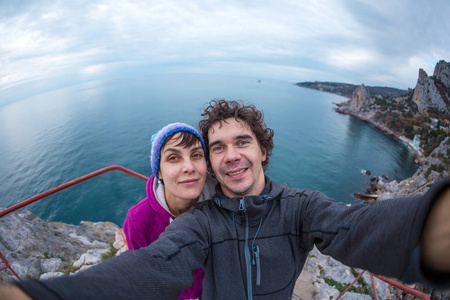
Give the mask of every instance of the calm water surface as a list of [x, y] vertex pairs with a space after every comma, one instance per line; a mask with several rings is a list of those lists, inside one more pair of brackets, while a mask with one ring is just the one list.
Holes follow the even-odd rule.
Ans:
[[[361, 170], [370, 170], [373, 175], [384, 175], [397, 180], [411, 176], [418, 167], [413, 163], [412, 153], [404, 144], [356, 119], [333, 111], [333, 103], [347, 100], [336, 95], [301, 88], [289, 82], [248, 78], [193, 75], [167, 75], [134, 79], [90, 82], [37, 95], [0, 108], [0, 207], [7, 207], [65, 182], [109, 165], [118, 164], [147, 176], [151, 175], [149, 156], [151, 135], [164, 125], [176, 121], [197, 125], [202, 109], [209, 100], [219, 98], [238, 100], [253, 104], [264, 111], [266, 123], [275, 131], [275, 146], [267, 174], [271, 179], [290, 186], [321, 191], [339, 201], [350, 203], [360, 202], [351, 195], [366, 189], [369, 179]], [[42, 218], [78, 224], [80, 220], [111, 221], [121, 225], [129, 208], [145, 196], [145, 182], [117, 171], [113, 171], [41, 200], [26, 208]]]

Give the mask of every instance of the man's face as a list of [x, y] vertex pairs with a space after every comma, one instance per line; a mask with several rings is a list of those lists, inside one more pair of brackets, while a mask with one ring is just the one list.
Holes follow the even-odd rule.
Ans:
[[261, 163], [266, 160], [266, 155], [261, 149], [255, 135], [244, 121], [236, 121], [235, 118], [228, 118], [223, 123], [216, 122], [210, 129], [208, 133], [209, 145], [209, 157], [212, 169], [220, 183], [224, 194], [228, 197], [239, 197], [251, 195], [259, 195], [265, 187], [264, 171]]

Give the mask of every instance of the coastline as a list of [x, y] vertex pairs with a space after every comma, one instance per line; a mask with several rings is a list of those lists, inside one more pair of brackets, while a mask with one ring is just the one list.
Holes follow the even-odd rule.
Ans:
[[399, 182], [385, 178], [379, 176], [371, 179], [371, 183], [365, 193], [360, 193], [360, 199], [370, 201], [366, 203], [373, 203], [370, 199], [364, 197], [369, 196], [379, 201], [387, 199], [424, 194], [430, 188], [432, 184], [444, 178], [450, 176], [450, 137], [447, 136], [427, 157], [415, 148], [408, 139], [401, 135], [397, 134], [382, 123], [374, 121], [376, 112], [375, 110], [357, 110], [350, 105], [351, 100], [343, 103], [336, 104], [335, 111], [339, 113], [350, 115], [359, 119], [406, 144], [414, 153], [414, 162], [420, 166], [413, 175]]
[[345, 104], [347, 103], [342, 103], [340, 104], [336, 104], [337, 107], [333, 109], [339, 113], [349, 115], [354, 117], [369, 124], [375, 128], [395, 138], [403, 143], [410, 148], [414, 155], [414, 160], [416, 164], [421, 165], [424, 163], [425, 159], [423, 153], [416, 149], [409, 141], [406, 137], [397, 134], [393, 131], [388, 128], [383, 124], [377, 122], [373, 120], [374, 112], [357, 112], [351, 111]]

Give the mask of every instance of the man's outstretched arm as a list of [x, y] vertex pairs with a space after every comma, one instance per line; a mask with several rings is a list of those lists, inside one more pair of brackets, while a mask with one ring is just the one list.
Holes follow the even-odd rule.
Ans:
[[430, 211], [425, 224], [421, 239], [421, 264], [424, 269], [427, 270], [446, 273], [450, 273], [450, 188], [443, 192], [442, 192], [434, 204]]

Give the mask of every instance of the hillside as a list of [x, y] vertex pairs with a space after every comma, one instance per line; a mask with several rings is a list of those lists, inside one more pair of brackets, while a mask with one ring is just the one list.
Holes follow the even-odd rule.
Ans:
[[[367, 86], [361, 85], [352, 94], [351, 100], [337, 105], [336, 111], [354, 116], [395, 137], [404, 142], [415, 152], [416, 160], [421, 166], [415, 175], [410, 178], [414, 183], [395, 185], [394, 190], [386, 190], [392, 193], [397, 190], [401, 190], [400, 194], [419, 193], [425, 192], [432, 183], [442, 178], [450, 176], [450, 151], [449, 147], [450, 125], [450, 63], [439, 61], [436, 66], [433, 76], [428, 76], [424, 70], [420, 69], [416, 86], [405, 94], [395, 98], [387, 96], [373, 95]], [[380, 185], [372, 184], [371, 193], [378, 192], [385, 190], [383, 181]]]
[[[351, 98], [353, 93], [359, 86], [357, 85], [344, 83], [330, 82], [304, 82], [296, 83], [296, 85], [307, 88], [315, 89], [316, 90], [334, 93], [340, 95]], [[404, 95], [408, 91], [389, 87], [368, 86], [369, 91], [371, 95], [377, 96], [388, 97], [398, 97]]]

